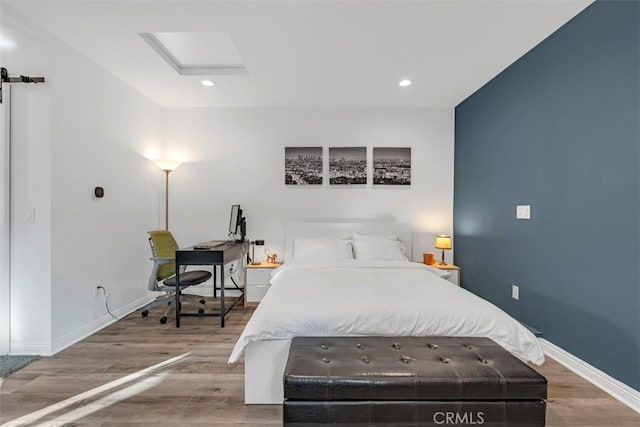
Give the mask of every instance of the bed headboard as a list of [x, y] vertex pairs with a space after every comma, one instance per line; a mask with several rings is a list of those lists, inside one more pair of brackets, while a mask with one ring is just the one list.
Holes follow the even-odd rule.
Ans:
[[346, 238], [351, 236], [355, 232], [373, 235], [396, 235], [406, 245], [407, 257], [412, 260], [412, 229], [410, 224], [402, 223], [355, 223], [289, 223], [285, 225], [285, 260], [293, 258], [293, 242], [296, 237], [325, 237]]

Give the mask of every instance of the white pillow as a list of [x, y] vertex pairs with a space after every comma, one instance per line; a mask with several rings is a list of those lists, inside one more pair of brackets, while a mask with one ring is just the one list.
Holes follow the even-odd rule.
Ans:
[[357, 232], [354, 232], [352, 236], [353, 241], [354, 240], [399, 240], [399, 238], [395, 235], [369, 235]]
[[406, 254], [407, 251], [405, 246], [396, 235], [369, 235], [357, 232], [354, 232], [352, 236], [352, 240], [387, 240], [396, 241], [400, 244], [400, 248], [403, 254]]
[[353, 259], [353, 253], [350, 240], [330, 238], [294, 238], [294, 259], [298, 260], [331, 259]]
[[358, 259], [373, 260], [389, 260], [408, 261], [408, 259], [404, 252], [404, 245], [400, 242], [396, 240], [380, 239], [367, 239], [363, 240], [353, 240], [352, 242], [354, 258]]

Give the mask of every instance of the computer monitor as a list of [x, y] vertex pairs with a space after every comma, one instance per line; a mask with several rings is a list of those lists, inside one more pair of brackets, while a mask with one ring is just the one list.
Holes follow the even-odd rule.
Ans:
[[[246, 220], [243, 216], [243, 212], [239, 205], [235, 204], [237, 205], [232, 205], [230, 217], [229, 228], [229, 236], [238, 243], [244, 242], [246, 234]], [[236, 238], [238, 234], [240, 234], [240, 238]]]
[[231, 206], [231, 211], [229, 225], [229, 235], [235, 235], [240, 227], [242, 219], [242, 211], [239, 204], [235, 204]]

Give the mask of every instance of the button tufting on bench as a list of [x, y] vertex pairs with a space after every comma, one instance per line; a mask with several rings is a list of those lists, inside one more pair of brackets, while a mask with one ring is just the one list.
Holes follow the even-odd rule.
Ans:
[[413, 425], [417, 426], [485, 424], [495, 427], [543, 427], [545, 423], [545, 399], [547, 395], [547, 382], [541, 375], [494, 342], [486, 338], [470, 337], [297, 337], [292, 340], [283, 380], [284, 389], [283, 426], [354, 425]]
[[404, 355], [402, 355], [401, 358], [402, 362], [406, 363], [410, 363], [410, 361], [414, 360], [414, 359], [408, 356]]

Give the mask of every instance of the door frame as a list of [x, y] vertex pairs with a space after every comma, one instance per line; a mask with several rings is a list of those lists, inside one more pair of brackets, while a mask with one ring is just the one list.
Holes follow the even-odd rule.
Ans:
[[10, 242], [11, 182], [11, 85], [7, 84], [2, 88], [3, 102], [0, 106], [0, 229], [0, 355], [10, 354], [11, 326], [11, 285], [10, 264], [11, 246]]

